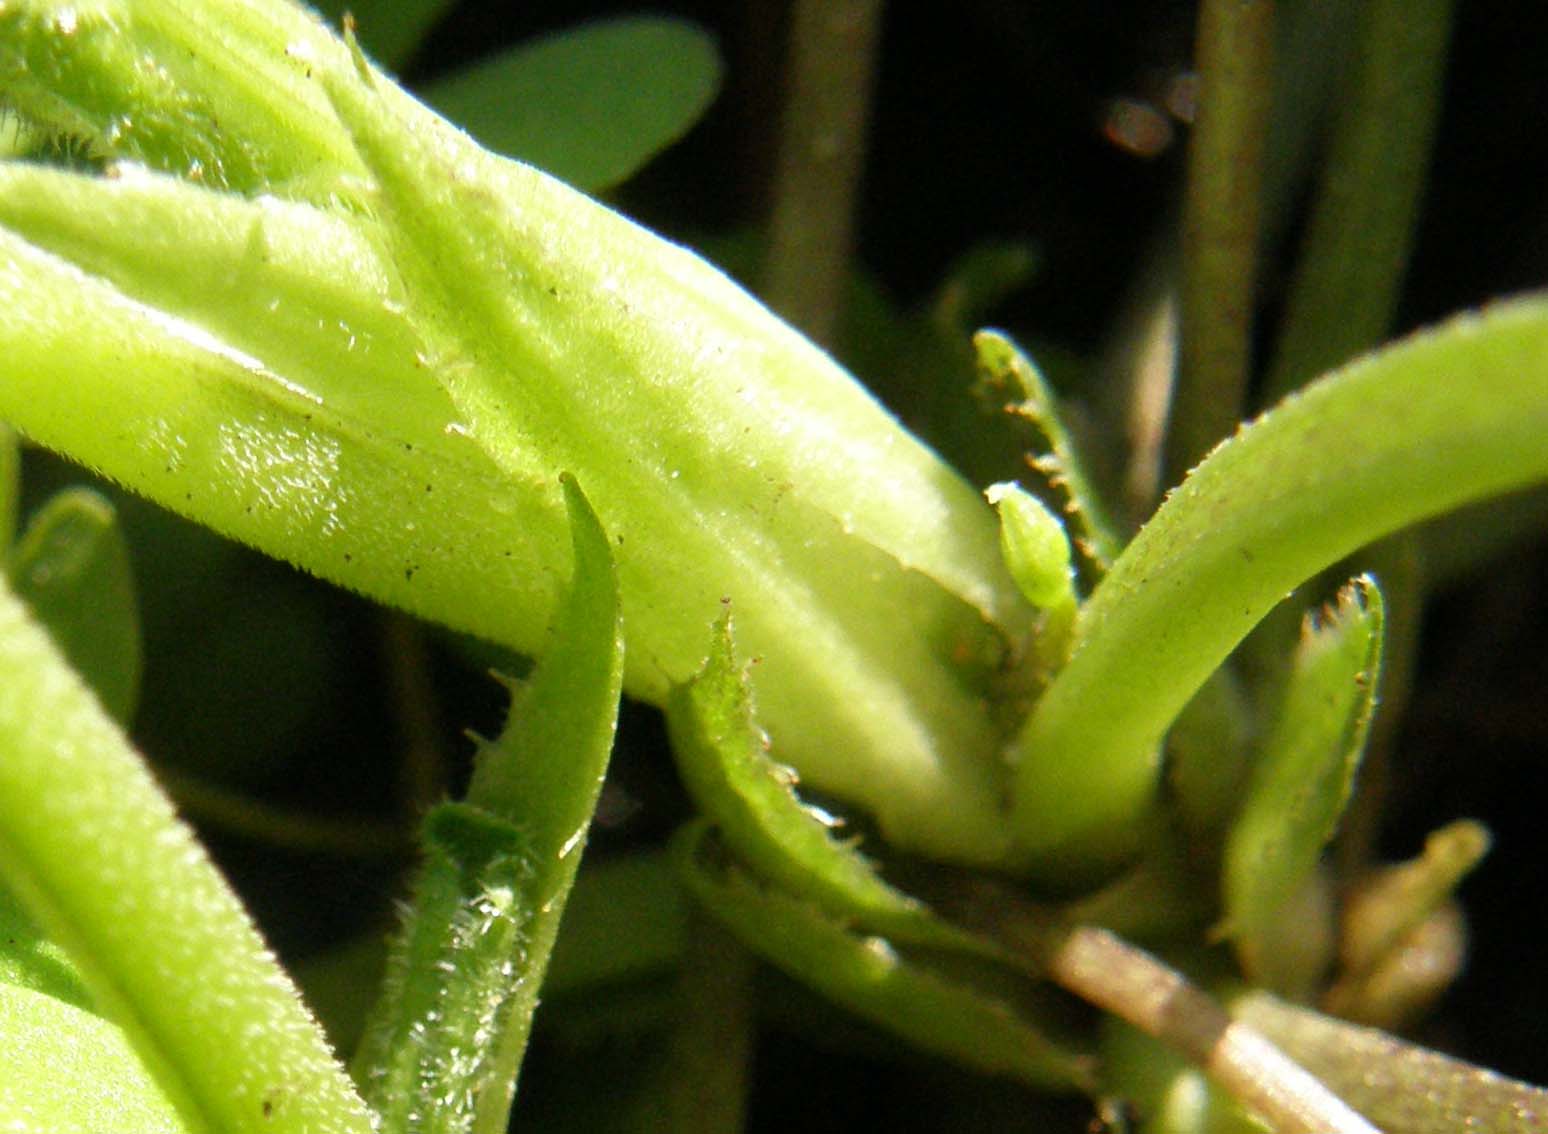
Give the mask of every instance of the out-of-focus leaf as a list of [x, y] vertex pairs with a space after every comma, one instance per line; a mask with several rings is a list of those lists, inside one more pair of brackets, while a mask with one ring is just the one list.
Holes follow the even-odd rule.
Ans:
[[1365, 1016], [1364, 1004], [1381, 1010], [1379, 990], [1384, 983], [1402, 997], [1401, 952], [1411, 946], [1410, 938], [1448, 904], [1461, 882], [1487, 854], [1491, 841], [1488, 830], [1475, 821], [1459, 820], [1429, 834], [1422, 854], [1413, 860], [1382, 868], [1357, 883], [1346, 896], [1340, 928], [1338, 981], [1329, 989], [1324, 1006], [1345, 1016]]
[[918, 1046], [985, 1073], [1010, 1076], [1045, 1089], [1074, 1089], [1092, 1086], [1089, 1059], [1060, 1045], [1006, 1002], [903, 957], [881, 938], [857, 935], [801, 898], [762, 886], [724, 858], [724, 849], [715, 846], [707, 823], [698, 820], [679, 832], [675, 848], [681, 871], [691, 892], [752, 951], [837, 1003]]
[[574, 569], [549, 650], [515, 698], [506, 728], [495, 741], [482, 742], [466, 802], [442, 804], [427, 816], [423, 833], [428, 857], [391, 958], [383, 997], [369, 1023], [357, 1057], [358, 1076], [388, 1132], [418, 1130], [424, 1115], [436, 1114], [444, 1129], [493, 1134], [504, 1131], [544, 974], [585, 842], [612, 746], [624, 668], [618, 584], [606, 534], [572, 477], [564, 478], [564, 494], [571, 522]]
[[354, 19], [356, 33], [364, 49], [377, 61], [390, 70], [399, 72], [452, 4], [452, 0], [323, 0], [313, 5], [335, 27], [339, 27], [346, 12]]
[[583, 191], [596, 192], [620, 183], [696, 124], [719, 88], [720, 61], [711, 37], [689, 22], [658, 17], [630, 17], [583, 25], [506, 51], [429, 84], [420, 92], [436, 110], [471, 132], [487, 148], [534, 165]]
[[1119, 1096], [1139, 1117], [1132, 1134], [1267, 1134], [1264, 1124], [1246, 1113], [1224, 1090], [1214, 1085], [1202, 1071], [1156, 1039], [1112, 1016], [1104, 1017], [1101, 1030], [1101, 1058], [1103, 1091]]
[[15, 550], [11, 569], [15, 590], [49, 632], [73, 668], [87, 681], [110, 714], [122, 724], [131, 719], [137, 702], [142, 662], [139, 622], [128, 548], [111, 502], [94, 490], [79, 488], [56, 494], [33, 516]]
[[970, 944], [964, 935], [937, 919], [925, 905], [886, 883], [854, 845], [835, 838], [832, 821], [803, 804], [794, 792], [795, 773], [771, 761], [767, 741], [756, 725], [748, 682], [736, 664], [729, 612], [717, 624], [709, 655], [702, 669], [691, 681], [674, 689], [667, 706], [668, 726], [684, 783], [700, 808], [718, 827], [725, 844], [763, 880], [815, 902], [831, 916], [857, 922], [867, 930], [904, 942], [950, 947]]
[[1224, 932], [1235, 939], [1247, 972], [1279, 989], [1300, 986], [1280, 984], [1276, 965], [1285, 951], [1264, 949], [1280, 911], [1308, 881], [1350, 798], [1374, 707], [1384, 622], [1381, 593], [1372, 579], [1363, 575], [1342, 589], [1333, 608], [1309, 618], [1293, 660], [1278, 717], [1257, 764], [1243, 806], [1226, 839], [1223, 872]]
[[0, 421], [0, 568], [8, 564], [12, 553], [11, 543], [16, 531], [20, 485], [20, 444], [15, 432]]

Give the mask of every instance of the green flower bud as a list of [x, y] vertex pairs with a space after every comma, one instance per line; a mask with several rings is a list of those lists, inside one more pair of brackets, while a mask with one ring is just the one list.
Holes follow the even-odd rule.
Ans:
[[[624, 608], [628, 691], [657, 702], [700, 666], [723, 601], [734, 603], [762, 719], [779, 754], [813, 786], [867, 807], [897, 845], [961, 861], [992, 862], [1004, 852], [1002, 742], [984, 706], [1004, 641], [1024, 635], [1031, 617], [997, 555], [994, 517], [978, 496], [831, 361], [715, 269], [531, 168], [492, 156], [378, 75], [358, 73], [347, 49], [298, 8], [257, 0], [77, 4], [67, 33], [60, 3], [30, 0], [5, 9], [0, 95], [34, 127], [82, 136], [111, 177], [0, 163], [0, 349], [8, 360], [0, 417], [164, 504], [313, 572], [420, 614], [531, 651], [541, 646], [571, 554], [558, 474], [575, 475], [614, 541]], [[150, 66], [168, 81], [149, 88], [134, 77]]]

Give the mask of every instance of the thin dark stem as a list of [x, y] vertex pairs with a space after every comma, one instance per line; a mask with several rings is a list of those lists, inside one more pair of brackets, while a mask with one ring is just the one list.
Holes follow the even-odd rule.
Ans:
[[819, 343], [831, 341], [844, 289], [852, 247], [855, 200], [862, 172], [874, 61], [882, 10], [881, 0], [795, 0], [787, 94], [774, 196], [770, 255], [764, 294], [773, 308]]
[[1166, 466], [1172, 484], [1233, 429], [1242, 416], [1249, 365], [1264, 150], [1272, 75], [1274, 6], [1271, 0], [1205, 0], [1200, 11], [1197, 54], [1200, 73], [1199, 110], [1190, 150], [1188, 188], [1184, 204], [1182, 278], [1178, 374], [1173, 396]]
[[383, 657], [395, 718], [400, 756], [399, 781], [403, 812], [415, 818], [444, 797], [447, 790], [446, 756], [437, 725], [437, 700], [430, 678], [430, 660], [422, 628], [412, 619], [397, 612], [383, 611], [380, 617]]
[[1451, 19], [1451, 0], [1372, 0], [1365, 10], [1357, 63], [1336, 129], [1291, 295], [1277, 355], [1268, 377], [1267, 394], [1272, 401], [1380, 341], [1389, 330], [1409, 252], [1434, 130]]
[[694, 919], [681, 979], [678, 1019], [667, 1054], [667, 1081], [660, 1129], [678, 1134], [740, 1134], [744, 1126], [753, 1037], [752, 975], [755, 967], [752, 955], [716, 922], [700, 912]]

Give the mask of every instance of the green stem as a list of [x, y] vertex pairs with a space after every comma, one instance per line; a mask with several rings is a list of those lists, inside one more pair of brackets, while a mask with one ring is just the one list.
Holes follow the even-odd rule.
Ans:
[[211, 825], [222, 831], [295, 852], [314, 853], [370, 860], [404, 855], [414, 847], [408, 831], [397, 826], [367, 819], [351, 819], [319, 814], [308, 814], [266, 804], [244, 793], [234, 792], [195, 776], [159, 767], [156, 776], [180, 809], [198, 823]]
[[1451, 0], [1373, 0], [1365, 9], [1357, 66], [1322, 181], [1274, 363], [1267, 380], [1268, 397], [1275, 399], [1382, 339], [1391, 323], [1412, 239], [1439, 104], [1452, 5]]
[[399, 775], [401, 809], [405, 815], [419, 816], [447, 793], [448, 762], [438, 727], [436, 695], [430, 675], [431, 661], [423, 629], [416, 621], [399, 612], [383, 611], [378, 615], [386, 683], [394, 709], [401, 756]]
[[754, 1033], [753, 978], [755, 966], [752, 955], [726, 930], [701, 911], [696, 911], [684, 969], [679, 982], [679, 1014], [667, 1054], [664, 1107], [651, 1128], [678, 1134], [739, 1134], [743, 1130]]
[[1173, 394], [1167, 464], [1169, 483], [1174, 483], [1237, 424], [1241, 416], [1248, 376], [1264, 147], [1273, 71], [1274, 6], [1271, 0], [1206, 0], [1200, 11], [1197, 50], [1200, 72], [1199, 112], [1189, 156], [1189, 181], [1184, 206], [1179, 370]]
[[1399, 344], [1318, 382], [1241, 431], [1196, 469], [1129, 546], [1080, 612], [1072, 657], [1037, 705], [1013, 748], [1017, 763], [1013, 814], [1019, 866], [1068, 881], [1104, 873], [1136, 852], [1155, 808], [1160, 740], [1182, 707], [1248, 631], [1295, 585], [1372, 540], [1464, 503], [1548, 477], [1548, 301], [1539, 298], [1499, 306]]
[[787, 95], [774, 194], [770, 257], [765, 292], [769, 305], [819, 343], [831, 342], [844, 290], [852, 247], [855, 201], [862, 171], [872, 75], [882, 11], [882, 0], [798, 0], [794, 5]]
[[9, 563], [12, 545], [16, 537], [19, 509], [21, 452], [19, 438], [10, 427], [0, 421], [0, 569]]

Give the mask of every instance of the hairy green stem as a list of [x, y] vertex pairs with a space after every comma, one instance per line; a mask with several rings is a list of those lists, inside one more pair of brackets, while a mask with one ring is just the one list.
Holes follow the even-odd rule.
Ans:
[[1273, 73], [1274, 5], [1272, 0], [1206, 0], [1200, 11], [1197, 52], [1200, 72], [1199, 111], [1190, 149], [1188, 190], [1184, 201], [1179, 359], [1167, 449], [1167, 477], [1173, 484], [1240, 421], [1248, 379], [1264, 145]]

